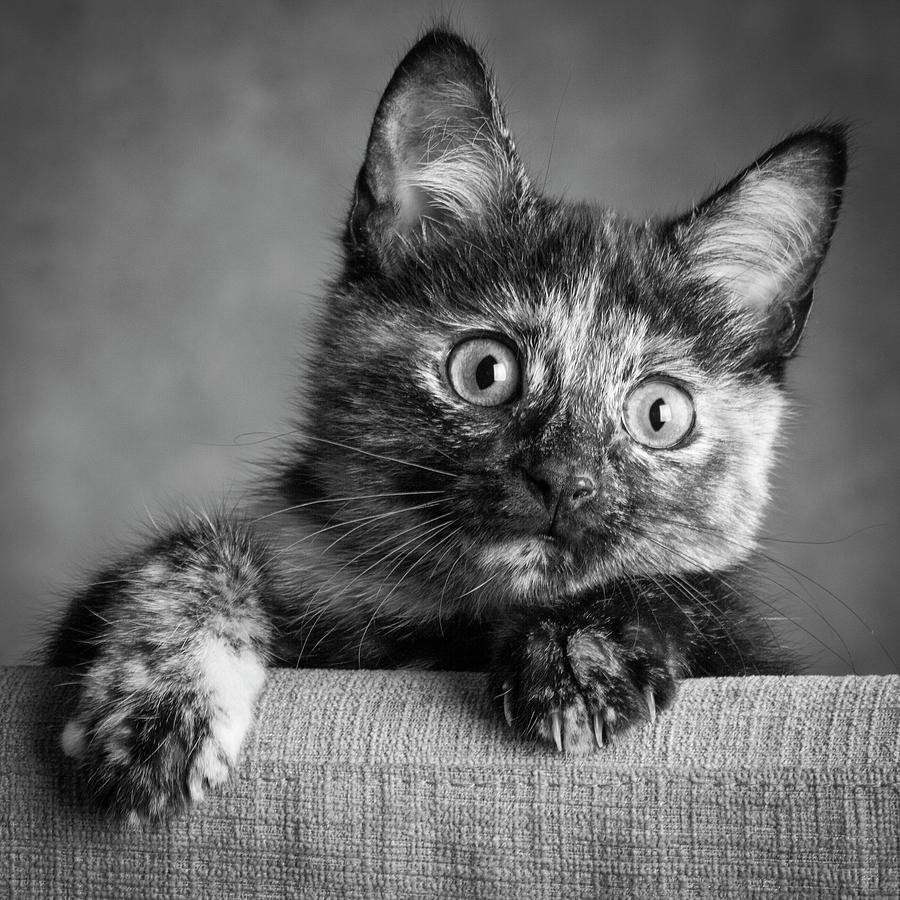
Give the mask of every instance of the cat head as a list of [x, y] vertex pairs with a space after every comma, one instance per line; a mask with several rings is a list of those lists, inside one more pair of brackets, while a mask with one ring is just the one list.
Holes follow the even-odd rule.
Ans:
[[682, 217], [632, 223], [596, 205], [548, 199], [532, 185], [513, 145], [489, 70], [470, 44], [440, 29], [423, 37], [400, 63], [378, 106], [344, 235], [345, 265], [330, 294], [311, 380], [310, 434], [329, 444], [313, 457], [313, 479], [325, 495], [357, 497], [344, 514], [348, 522], [384, 513], [379, 529], [347, 537], [348, 553], [393, 534], [413, 579], [431, 578], [462, 603], [542, 601], [625, 577], [668, 575], [733, 566], [749, 555], [766, 501], [768, 478], [785, 404], [781, 383], [785, 362], [795, 351], [809, 311], [814, 282], [834, 228], [846, 166], [843, 132], [835, 126], [805, 131], [783, 141]]

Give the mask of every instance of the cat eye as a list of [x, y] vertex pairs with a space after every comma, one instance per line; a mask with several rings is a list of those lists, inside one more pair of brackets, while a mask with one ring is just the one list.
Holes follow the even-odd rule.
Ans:
[[451, 385], [458, 395], [471, 404], [488, 407], [504, 404], [513, 399], [519, 392], [521, 379], [520, 365], [514, 350], [502, 341], [488, 337], [477, 337], [464, 340], [455, 346], [448, 357], [447, 372]]
[[693, 402], [689, 394], [682, 388], [669, 381], [661, 380], [648, 380], [636, 386], [626, 398], [623, 411], [623, 420], [626, 430], [635, 441], [653, 449], [665, 449], [673, 447], [686, 437], [693, 429], [695, 417]]

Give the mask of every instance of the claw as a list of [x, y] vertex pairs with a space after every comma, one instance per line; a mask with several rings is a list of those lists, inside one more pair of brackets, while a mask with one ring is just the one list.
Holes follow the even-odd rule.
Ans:
[[599, 713], [594, 713], [592, 719], [593, 733], [596, 745], [598, 749], [603, 749], [604, 745], [603, 730], [603, 724]]
[[644, 697], [648, 710], [650, 723], [655, 723], [657, 717], [657, 713], [654, 694], [653, 694], [652, 688], [644, 688]]
[[560, 710], [555, 710], [550, 714], [551, 722], [551, 726], [553, 738], [557, 749], [560, 753], [564, 752], [562, 733], [562, 715]]
[[513, 726], [513, 717], [511, 699], [511, 683], [506, 681], [503, 685], [503, 704], [504, 714], [507, 724], [511, 729]]

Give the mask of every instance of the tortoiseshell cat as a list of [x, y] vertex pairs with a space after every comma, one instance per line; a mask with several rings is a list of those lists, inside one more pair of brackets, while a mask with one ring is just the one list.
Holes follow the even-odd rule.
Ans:
[[784, 671], [790, 669], [741, 583], [767, 496], [767, 480], [784, 406], [783, 371], [801, 336], [817, 274], [835, 224], [846, 167], [843, 131], [835, 126], [801, 132], [781, 143], [684, 216], [635, 224], [594, 205], [546, 198], [529, 180], [513, 146], [486, 64], [468, 43], [440, 28], [421, 39], [399, 65], [378, 107], [344, 235], [344, 266], [329, 291], [306, 384], [303, 419], [251, 515], [184, 518], [151, 544], [108, 568], [76, 599], [52, 641], [51, 661], [79, 671], [79, 698], [62, 738], [100, 804], [139, 819], [166, 816], [225, 779], [235, 764], [269, 666], [425, 666], [490, 671], [498, 710], [517, 734], [583, 753], [631, 727], [650, 723], [673, 699], [678, 679], [690, 676]]

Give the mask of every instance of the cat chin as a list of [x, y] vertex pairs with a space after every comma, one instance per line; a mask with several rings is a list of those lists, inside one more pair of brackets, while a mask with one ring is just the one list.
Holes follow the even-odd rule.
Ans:
[[[477, 551], [475, 560], [485, 573], [495, 578], [503, 586], [498, 593], [505, 594], [510, 601], [518, 603], [545, 602], [549, 595], [570, 593], [575, 581], [581, 581], [584, 573], [582, 566], [576, 562], [573, 550], [548, 536], [540, 535], [530, 535], [494, 542]], [[576, 570], [581, 578], [575, 576]]]
[[515, 598], [531, 596], [546, 585], [548, 571], [555, 548], [551, 541], [541, 536], [527, 536], [494, 542], [479, 549], [475, 555], [475, 560], [481, 569], [490, 575], [499, 576], [503, 583], [503, 593], [511, 594]]
[[578, 595], [614, 582], [625, 575], [657, 579], [715, 570], [733, 562], [731, 558], [705, 557], [699, 550], [692, 561], [683, 556], [674, 556], [670, 559], [660, 560], [658, 554], [633, 552], [624, 556], [608, 547], [605, 553], [599, 551], [584, 557], [554, 539], [540, 535], [533, 535], [501, 540], [483, 547], [473, 557], [487, 577], [494, 581], [493, 595], [496, 600], [515, 605], [543, 604], [555, 597]]

